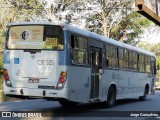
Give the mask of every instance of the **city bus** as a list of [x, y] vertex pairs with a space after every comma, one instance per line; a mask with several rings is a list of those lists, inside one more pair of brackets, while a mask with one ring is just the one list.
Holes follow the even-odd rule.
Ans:
[[6, 37], [4, 55], [4, 68], [3, 72], [4, 76], [4, 82], [3, 86], [5, 95], [7, 96], [21, 98], [40, 98], [48, 100], [58, 101], [63, 106], [73, 106], [79, 103], [93, 103], [97, 102], [102, 103], [106, 106], [111, 107], [114, 105], [116, 100], [121, 99], [137, 97], [142, 101], [146, 100], [146, 96], [154, 92], [154, 82], [156, 74], [156, 58], [154, 54], [144, 50], [94, 33], [64, 23], [42, 22], [19, 22], [9, 24], [6, 33]]

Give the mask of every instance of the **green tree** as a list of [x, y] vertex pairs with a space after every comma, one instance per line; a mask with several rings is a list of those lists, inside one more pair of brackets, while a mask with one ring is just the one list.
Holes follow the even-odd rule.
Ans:
[[114, 0], [110, 1], [106, 0], [97, 0], [96, 4], [99, 6], [99, 11], [96, 11], [93, 13], [88, 17], [87, 18], [87, 22], [86, 27], [90, 30], [114, 39], [116, 39], [120, 41], [125, 42], [128, 44], [132, 44], [133, 45], [138, 44], [136, 43], [139, 42], [134, 39], [138, 39], [143, 32], [143, 28], [145, 28], [149, 26], [151, 22], [141, 15], [135, 12], [134, 11], [132, 8], [134, 1], [130, 0], [118, 0], [120, 1]]
[[142, 43], [137, 46], [141, 47], [143, 49], [147, 50], [154, 53], [157, 57], [160, 57], [160, 43], [156, 44], [158, 43], [152, 44], [148, 44], [150, 43], [144, 44], [146, 43]]
[[58, 20], [65, 21], [68, 23], [72, 24], [79, 25], [79, 27], [83, 26], [85, 23], [85, 27], [90, 31], [95, 32], [99, 34], [104, 35], [111, 38], [116, 39], [125, 43], [134, 45], [137, 44], [141, 34], [143, 34], [143, 29], [149, 26], [151, 22], [141, 15], [135, 12], [134, 11], [133, 7], [134, 1], [130, 0], [118, 0], [120, 1], [114, 0], [110, 1], [106, 0], [60, 0], [54, 0], [54, 3], [49, 1], [47, 2], [50, 2], [49, 9], [47, 9], [48, 19], [51, 19], [51, 21], [58, 19]]
[[135, 45], [140, 42], [139, 41], [139, 40], [141, 36], [139, 35], [143, 34], [143, 29], [149, 27], [151, 25], [151, 21], [149, 21], [149, 20], [138, 13], [136, 12], [131, 12], [130, 14], [125, 17], [124, 18], [123, 20], [111, 28], [110, 36], [111, 38], [115, 38], [120, 41], [124, 42], [128, 44]]
[[138, 45], [140, 46], [138, 47], [142, 47], [141, 48], [149, 51], [154, 53], [156, 56], [156, 62], [157, 72], [157, 76], [160, 76], [160, 43], [156, 44], [157, 43], [153, 44], [146, 43], [142, 43]]
[[[88, 17], [87, 22], [91, 23], [92, 24], [87, 24], [87, 26], [91, 31], [95, 31], [100, 34], [103, 34], [105, 36], [110, 37], [111, 28], [116, 24], [120, 23], [123, 19], [123, 17], [127, 15], [129, 10], [130, 12], [131, 10], [131, 4], [134, 3], [130, 0], [118, 0], [120, 1], [114, 0], [110, 1], [106, 0], [97, 0], [93, 3], [91, 3], [92, 1], [89, 2], [94, 6], [97, 6], [96, 11], [95, 11]], [[94, 29], [97, 28], [99, 29]]]
[[84, 3], [85, 0], [49, 0], [51, 1], [45, 0], [44, 3], [46, 4], [46, 8], [45, 11], [46, 9], [47, 19], [50, 21], [61, 21], [65, 22], [64, 21], [68, 23], [72, 23], [74, 20], [74, 19], [73, 15], [75, 11], [78, 11], [78, 7], [76, 6], [85, 6]]

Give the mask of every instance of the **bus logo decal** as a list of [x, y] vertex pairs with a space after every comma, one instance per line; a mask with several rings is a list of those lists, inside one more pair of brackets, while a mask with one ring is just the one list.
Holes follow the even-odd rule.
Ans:
[[14, 64], [19, 64], [19, 58], [14, 58]]
[[22, 32], [21, 37], [23, 40], [27, 40], [29, 37], [29, 31], [26, 30]]

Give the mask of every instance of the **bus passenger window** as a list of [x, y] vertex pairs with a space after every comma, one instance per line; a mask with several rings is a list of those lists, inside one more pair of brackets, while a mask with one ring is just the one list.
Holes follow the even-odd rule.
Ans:
[[139, 55], [138, 63], [138, 67], [140, 72], [145, 72], [145, 64], [143, 63], [145, 63], [144, 59], [144, 55]]
[[145, 56], [145, 63], [146, 71], [147, 73], [151, 73], [151, 58], [149, 56]]
[[137, 53], [131, 52], [130, 50], [129, 55], [129, 69], [133, 70], [137, 70], [137, 55], [138, 57]]
[[110, 50], [111, 49], [110, 46], [106, 46], [106, 66], [109, 67], [109, 62]]
[[128, 51], [126, 50], [124, 50], [124, 68], [127, 69], [128, 69], [128, 57], [129, 59], [128, 55]]
[[118, 63], [117, 52], [117, 48], [116, 47], [107, 45], [106, 48], [106, 66], [108, 67], [117, 68], [118, 67]]
[[85, 38], [73, 35], [71, 37], [71, 58], [73, 63], [78, 64], [88, 64], [88, 58], [87, 43], [87, 39]]
[[156, 61], [155, 57], [151, 57], [151, 71], [153, 75], [156, 75], [157, 74]]
[[123, 69], [124, 67], [124, 58], [123, 49], [119, 49], [119, 55], [118, 53], [119, 57], [119, 68]]

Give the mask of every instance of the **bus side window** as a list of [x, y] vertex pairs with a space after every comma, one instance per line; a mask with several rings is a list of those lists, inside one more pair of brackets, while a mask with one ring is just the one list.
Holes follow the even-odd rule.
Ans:
[[107, 45], [106, 48], [106, 66], [109, 67], [114, 68], [118, 68], [118, 62], [117, 51], [117, 47], [113, 46], [111, 46]]
[[124, 50], [124, 68], [127, 69], [128, 69], [128, 61], [129, 63], [128, 58], [129, 60], [128, 50]]
[[[138, 54], [131, 51], [129, 51], [129, 69], [133, 70], [137, 70], [137, 64]], [[140, 65], [139, 64], [139, 66], [140, 66]]]
[[153, 75], [156, 75], [157, 74], [156, 63], [156, 59], [153, 57], [151, 57], [151, 70]]
[[123, 49], [119, 48], [118, 50], [119, 60], [119, 68], [123, 69], [124, 67], [124, 58]]
[[80, 36], [71, 35], [71, 57], [72, 63], [79, 64], [88, 64], [88, 58], [87, 43], [87, 39]]
[[71, 48], [74, 48], [74, 37], [75, 36], [71, 35]]
[[138, 64], [138, 68], [140, 72], [145, 72], [145, 66], [144, 55], [143, 54], [139, 54]]
[[111, 52], [110, 48], [111, 47], [107, 45], [106, 48], [106, 66], [109, 67], [109, 58], [111, 53], [109, 52]]
[[151, 59], [150, 61], [151, 58], [149, 56], [145, 55], [145, 63], [146, 71], [147, 73], [151, 73], [151, 65], [150, 67]]
[[118, 49], [119, 63], [119, 68], [124, 69], [128, 69], [128, 50], [120, 48]]

